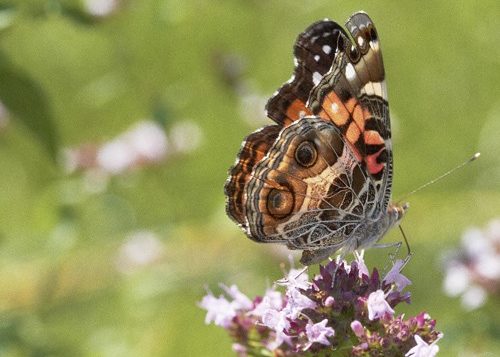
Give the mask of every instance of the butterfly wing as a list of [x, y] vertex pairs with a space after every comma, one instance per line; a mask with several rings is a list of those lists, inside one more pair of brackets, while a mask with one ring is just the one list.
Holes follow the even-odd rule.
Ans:
[[[369, 232], [367, 225], [369, 220], [376, 221], [386, 212], [391, 193], [392, 161], [390, 126], [383, 64], [377, 32], [372, 22], [365, 13], [356, 13], [345, 24], [352, 38], [335, 22], [326, 20], [315, 23], [298, 37], [294, 49], [296, 63], [294, 74], [267, 103], [267, 113], [278, 125], [263, 128], [245, 139], [236, 163], [232, 168], [225, 187], [228, 215], [235, 220], [250, 238], [260, 242], [282, 242], [292, 249], [304, 249], [302, 262], [311, 264], [341, 248], [352, 250], [378, 239], [385, 232], [384, 227], [372, 226]], [[303, 163], [314, 158], [312, 165]]]
[[295, 68], [291, 79], [282, 86], [269, 100], [266, 106], [267, 115], [274, 121], [283, 126], [288, 126], [294, 121], [306, 115], [310, 115], [311, 111], [306, 105], [310, 92], [314, 86], [318, 84], [324, 74], [328, 72], [331, 67], [337, 49], [343, 47], [343, 38], [345, 38], [345, 31], [335, 22], [327, 20], [314, 23], [298, 36], [294, 46], [294, 58]]
[[281, 127], [277, 125], [270, 125], [259, 129], [245, 138], [242, 144], [235, 163], [229, 170], [229, 176], [224, 187], [226, 199], [226, 211], [229, 217], [233, 219], [245, 232], [247, 227], [245, 205], [246, 200], [245, 189], [250, 178], [255, 165], [263, 159], [279, 134]]
[[245, 187], [246, 232], [249, 237], [260, 242], [284, 242], [292, 249], [309, 249], [329, 248], [332, 252], [344, 246], [347, 239], [358, 230], [364, 218], [364, 212], [374, 207], [375, 189], [345, 138], [335, 125], [319, 117], [306, 116], [300, 119], [282, 130], [262, 160], [255, 165]]
[[307, 103], [312, 112], [337, 126], [351, 146], [358, 160], [366, 171], [376, 188], [379, 205], [376, 215], [386, 212], [391, 195], [392, 177], [392, 151], [390, 122], [384, 68], [378, 35], [375, 26], [367, 14], [360, 12], [355, 14], [347, 21], [346, 26], [353, 40], [346, 37], [341, 41], [345, 45], [336, 54], [330, 71], [323, 76], [319, 84], [312, 89]]
[[245, 218], [245, 206], [246, 198], [245, 188], [254, 167], [265, 155], [278, 135], [280, 128], [288, 125], [306, 115], [311, 114], [310, 108], [305, 107], [311, 90], [319, 81], [322, 75], [326, 74], [330, 68], [337, 48], [343, 46], [340, 34], [345, 32], [338, 24], [332, 21], [320, 21], [310, 26], [302, 33], [298, 37], [294, 46], [294, 58], [295, 68], [291, 79], [284, 84], [269, 100], [266, 106], [267, 115], [279, 125], [261, 128], [248, 136], [243, 142], [235, 164], [229, 169], [229, 176], [225, 184], [226, 206], [226, 213], [246, 232], [248, 227]]

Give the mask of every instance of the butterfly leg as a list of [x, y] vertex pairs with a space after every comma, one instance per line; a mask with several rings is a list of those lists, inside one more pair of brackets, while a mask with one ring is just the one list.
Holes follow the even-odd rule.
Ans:
[[[376, 244], [371, 247], [376, 248], [389, 248], [396, 247], [395, 251], [393, 253], [389, 253], [390, 262], [391, 262], [393, 266], [395, 262], [395, 259], [399, 253], [401, 247], [403, 242], [399, 241], [394, 243]], [[403, 236], [404, 242], [407, 250], [407, 254], [403, 260], [403, 265], [402, 263], [401, 269], [403, 269], [410, 260], [413, 255], [413, 253], [411, 250], [409, 243], [401, 225], [398, 226]], [[384, 270], [385, 271], [388, 267], [385, 267]]]
[[[289, 277], [285, 277], [285, 278], [277, 280], [276, 283], [276, 284], [284, 286], [287, 286], [290, 282], [290, 281]], [[295, 280], [301, 275], [307, 271], [309, 267], [307, 266], [300, 270], [294, 277], [293, 275], [293, 280]], [[287, 274], [286, 271], [285, 274]], [[292, 265], [291, 268], [292, 270]]]
[[394, 252], [391, 252], [387, 255], [389, 256], [389, 260], [385, 266], [384, 265], [383, 271], [386, 272], [389, 270], [389, 264], [394, 265], [397, 256], [398, 256], [402, 243], [401, 241], [398, 242], [375, 244], [371, 247], [374, 248], [383, 248], [381, 249], [390, 248], [394, 248], [395, 246]]

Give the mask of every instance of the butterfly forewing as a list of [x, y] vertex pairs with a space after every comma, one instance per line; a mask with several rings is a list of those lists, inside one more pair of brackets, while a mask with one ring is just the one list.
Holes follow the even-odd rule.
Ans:
[[291, 79], [287, 82], [271, 97], [266, 106], [267, 115], [278, 124], [286, 126], [292, 122], [306, 115], [312, 114], [306, 104], [311, 90], [329, 70], [336, 52], [339, 47], [343, 47], [342, 41], [344, 30], [336, 23], [332, 21], [326, 20], [314, 23], [298, 36], [294, 48], [294, 56], [295, 68]]
[[344, 38], [343, 42], [345, 46], [335, 57], [331, 69], [311, 92], [308, 103], [313, 113], [333, 122], [341, 131], [352, 146], [357, 157], [375, 183], [378, 195], [382, 196], [380, 208], [381, 213], [386, 210], [390, 197], [392, 170], [392, 157], [390, 124], [388, 108], [388, 103], [386, 99], [385, 80], [382, 57], [377, 32], [372, 22], [365, 13], [357, 13], [350, 18], [346, 25], [353, 39]]

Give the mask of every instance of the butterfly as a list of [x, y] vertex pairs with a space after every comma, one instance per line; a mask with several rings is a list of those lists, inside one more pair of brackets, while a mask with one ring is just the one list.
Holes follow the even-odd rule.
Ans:
[[294, 250], [302, 250], [301, 262], [306, 265], [317, 263], [337, 252], [343, 254], [372, 246], [381, 239], [388, 230], [398, 224], [409, 206], [391, 202], [393, 163], [390, 120], [384, 69], [378, 34], [373, 22], [365, 12], [357, 12], [346, 21], [346, 31], [337, 23], [327, 19], [314, 23], [299, 35], [294, 46], [295, 68], [292, 76], [269, 100], [266, 106], [267, 116], [276, 123], [259, 129], [245, 138], [225, 185], [227, 215], [236, 222], [250, 239], [262, 243], [281, 243]]

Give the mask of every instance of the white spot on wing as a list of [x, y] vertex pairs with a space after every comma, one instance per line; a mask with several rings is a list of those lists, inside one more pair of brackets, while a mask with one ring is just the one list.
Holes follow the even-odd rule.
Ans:
[[314, 85], [318, 85], [322, 78], [322, 75], [318, 72], [314, 72], [312, 78]]
[[314, 58], [314, 59], [317, 63], [318, 61], [319, 63], [320, 57], [319, 55], [315, 55]]
[[358, 45], [361, 47], [363, 47], [364, 41], [363, 37], [359, 36], [357, 40], [358, 40]]
[[367, 82], [362, 89], [362, 91], [368, 95], [376, 95], [380, 97], [383, 97], [382, 92], [382, 84], [379, 82], [373, 82], [369, 81], [371, 82]]
[[354, 68], [352, 64], [350, 63], [348, 63], [345, 68], [345, 74], [348, 80], [352, 80], [356, 77], [356, 73]]
[[331, 46], [327, 45], [324, 45], [322, 48], [323, 52], [326, 54], [330, 54], [331, 50], [332, 50]]
[[338, 113], [339, 109], [339, 107], [337, 103], [332, 103], [331, 105], [331, 109], [333, 113]]
[[378, 41], [374, 41], [372, 40], [368, 43], [370, 43], [370, 46], [373, 51], [378, 52], [379, 50], [379, 43]]

